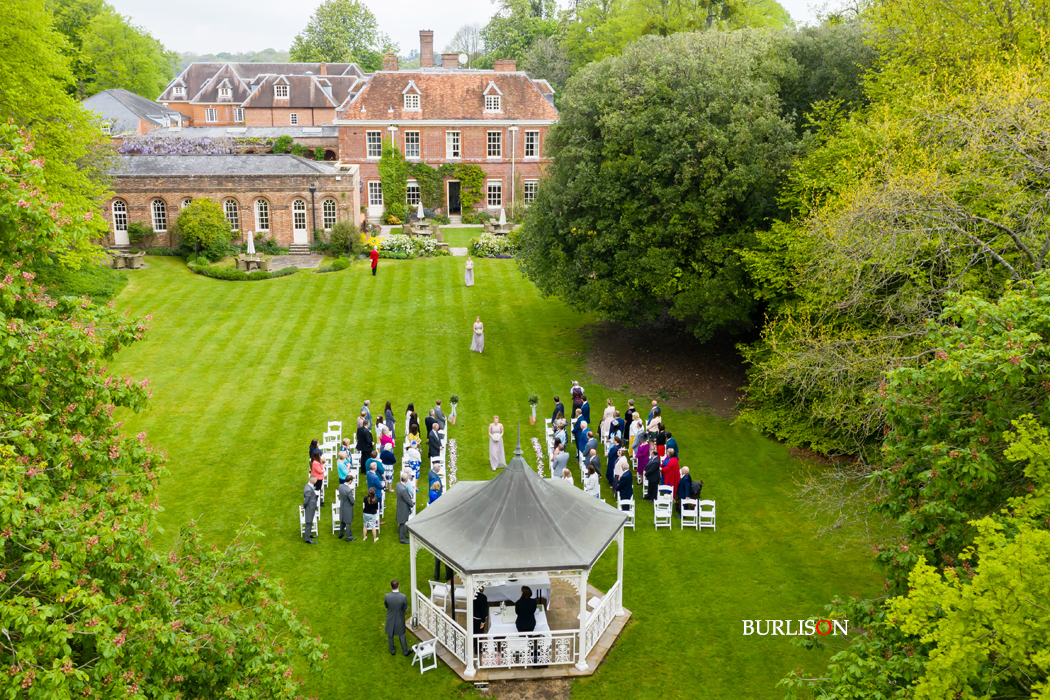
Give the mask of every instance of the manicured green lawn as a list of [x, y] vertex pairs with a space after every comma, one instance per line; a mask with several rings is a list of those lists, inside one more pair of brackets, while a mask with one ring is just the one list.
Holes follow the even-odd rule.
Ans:
[[452, 247], [467, 247], [472, 239], [477, 238], [483, 231], [483, 226], [446, 226], [441, 229], [445, 240]]
[[[232, 283], [192, 275], [178, 259], [149, 258], [149, 269], [129, 273], [130, 283], [115, 302], [137, 314], [154, 314], [148, 338], [116, 357], [112, 370], [153, 381], [152, 409], [128, 419], [128, 431], [148, 430], [150, 439], [169, 453], [169, 472], [161, 489], [162, 519], [170, 534], [187, 519], [200, 517], [202, 530], [222, 542], [248, 519], [263, 532], [260, 560], [272, 574], [283, 579], [301, 614], [330, 646], [327, 673], [308, 682], [309, 693], [325, 698], [456, 697], [474, 692], [444, 666], [422, 676], [403, 658], [387, 654], [382, 599], [391, 578], [409, 579], [407, 548], [398, 544], [391, 511], [379, 542], [338, 543], [331, 534], [330, 509], [322, 510], [320, 544], [309, 548], [299, 540], [297, 509], [305, 480], [307, 445], [334, 418], [350, 427], [363, 399], [370, 398], [375, 411], [391, 399], [401, 434], [405, 405], [413, 400], [423, 416], [436, 398], [460, 395], [459, 419], [449, 434], [459, 442], [459, 479], [489, 479], [486, 427], [495, 412], [511, 427], [521, 420], [526, 460], [535, 463], [528, 437], [541, 437], [542, 419], [530, 428], [528, 395], [540, 395], [539, 417], [550, 413], [554, 393], [566, 398], [571, 379], [581, 379], [598, 416], [608, 395], [622, 408], [628, 397], [585, 381], [583, 327], [593, 320], [540, 297], [510, 260], [476, 260], [476, 287], [463, 287], [461, 259], [381, 260], [377, 279], [359, 262], [346, 271], [320, 275], [306, 272], [272, 281]], [[795, 509], [790, 476], [807, 466], [791, 459], [785, 449], [752, 430], [701, 414], [666, 413], [685, 463], [705, 480], [704, 497], [718, 500], [718, 532], [653, 531], [651, 507], [640, 501], [637, 532], [627, 532], [624, 603], [635, 617], [596, 675], [574, 683], [573, 698], [780, 698], [775, 684], [786, 671], [801, 665], [816, 667], [820, 659], [791, 645], [786, 637], [742, 637], [742, 619], [796, 619], [820, 614], [834, 595], [873, 594], [880, 584], [863, 552], [841, 552], [833, 543], [815, 540], [811, 524]], [[471, 323], [477, 314], [486, 323], [486, 353], [469, 353]], [[601, 589], [615, 580], [615, 556], [605, 556], [590, 580]], [[421, 580], [428, 576], [430, 558], [420, 557]], [[354, 526], [361, 527], [360, 501]]]

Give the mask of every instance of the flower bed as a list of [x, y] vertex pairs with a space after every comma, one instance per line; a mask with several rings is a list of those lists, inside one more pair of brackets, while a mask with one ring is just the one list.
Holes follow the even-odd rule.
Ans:
[[[379, 251], [382, 257], [399, 257], [403, 254], [405, 258], [426, 257], [446, 255], [447, 251], [439, 247], [432, 238], [412, 237], [400, 234], [392, 234], [379, 241]], [[383, 252], [396, 255], [383, 256]]]
[[508, 258], [513, 257], [514, 251], [514, 246], [507, 236], [496, 236], [486, 233], [482, 233], [478, 238], [471, 240], [469, 247], [469, 251], [472, 256], [486, 258]]

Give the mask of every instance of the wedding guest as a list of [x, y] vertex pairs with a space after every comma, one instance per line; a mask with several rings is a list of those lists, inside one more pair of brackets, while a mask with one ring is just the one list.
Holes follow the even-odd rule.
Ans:
[[313, 524], [317, 508], [318, 500], [317, 488], [315, 483], [316, 477], [311, 473], [303, 492], [304, 497], [305, 523], [303, 530], [304, 542], [308, 544], [316, 544], [312, 538]]
[[676, 441], [673, 437], [671, 431], [665, 431], [666, 440], [665, 445], [666, 450], [674, 450], [676, 456], [681, 460], [680, 451]]
[[[633, 500], [633, 480], [629, 472], [626, 472], [617, 479], [615, 487], [619, 501]], [[630, 508], [621, 506], [621, 509], [627, 510]]]
[[681, 474], [678, 460], [673, 451], [669, 451], [662, 470], [663, 485], [672, 486], [672, 494], [676, 494], [680, 479]]
[[409, 403], [407, 406], [405, 424], [407, 427], [412, 421], [412, 417], [415, 412], [414, 403]]
[[392, 447], [394, 443], [393, 437], [391, 436], [390, 432], [385, 423], [379, 423], [378, 426], [380, 434], [379, 437], [381, 448], [388, 445]]
[[675, 508], [677, 515], [675, 516], [680, 518], [682, 499], [690, 499], [694, 498], [692, 491], [693, 489], [693, 482], [690, 473], [689, 467], [681, 467], [681, 476], [676, 493], [676, 501]]
[[365, 463], [368, 457], [373, 451], [374, 444], [369, 423], [366, 419], [358, 429], [356, 433], [357, 443], [357, 450], [361, 456], [361, 462], [360, 466], [362, 473], [365, 471]]
[[347, 481], [338, 487], [339, 508], [340, 528], [337, 537], [342, 538], [345, 530], [346, 538], [346, 542], [352, 542], [357, 540], [352, 535], [352, 527], [354, 514], [355, 496], [355, 492], [353, 486], [353, 474], [347, 476]]
[[652, 406], [647, 418], [647, 422], [651, 422], [655, 416], [659, 415], [660, 410], [658, 406], [658, 402], [655, 400], [653, 400], [651, 406]]
[[369, 487], [368, 494], [365, 499], [363, 505], [363, 515], [364, 523], [362, 540], [367, 540], [367, 531], [372, 530], [373, 534], [373, 543], [378, 540], [379, 519], [378, 514], [380, 502], [377, 491], [374, 487]]
[[431, 409], [428, 413], [428, 415], [425, 420], [426, 431], [429, 436], [432, 431], [434, 425], [439, 423], [435, 415], [435, 410]]
[[310, 465], [310, 475], [315, 479], [314, 486], [315, 490], [319, 492], [323, 491], [323, 479], [325, 475], [325, 469], [321, 460], [321, 455], [318, 453], [312, 457]]
[[603, 444], [608, 444], [610, 435], [612, 422], [616, 412], [611, 398], [607, 398], [607, 405], [604, 410], [602, 419], [599, 427], [599, 431]]
[[617, 437], [617, 442], [614, 442], [608, 450], [606, 454], [606, 477], [609, 484], [613, 487], [615, 476], [614, 471], [621, 446]]
[[590, 409], [590, 405], [586, 395], [584, 394], [583, 398], [583, 402], [580, 408], [582, 414], [585, 421], [589, 424], [591, 423]]
[[435, 408], [433, 410], [433, 414], [439, 424], [440, 431], [445, 431], [447, 419], [441, 407], [441, 399], [437, 399]]
[[372, 450], [365, 464], [365, 473], [367, 474], [369, 470], [374, 469], [378, 472], [382, 468], [382, 464], [378, 457], [378, 451]]
[[384, 479], [379, 475], [375, 464], [371, 464], [369, 470], [366, 475], [366, 485], [371, 491], [373, 488], [377, 498], [381, 501], [384, 495], [385, 483]]
[[493, 421], [490, 425], [488, 431], [490, 439], [489, 448], [490, 468], [494, 471], [501, 467], [506, 467], [505, 451], [503, 440], [504, 426], [500, 424], [499, 415], [493, 417]]
[[566, 468], [562, 470], [562, 480], [570, 485], [574, 485], [574, 480], [570, 470]]
[[665, 455], [666, 451], [666, 432], [664, 428], [664, 424], [660, 422], [657, 427], [656, 439], [657, 453], [662, 459]]
[[618, 447], [616, 458], [616, 463], [614, 469], [614, 479], [619, 480], [625, 473], [627, 479], [631, 480], [632, 478], [629, 461], [626, 455], [626, 450], [622, 447]]
[[[634, 415], [634, 420], [630, 423], [629, 432], [629, 436], [630, 440], [629, 444], [630, 448], [636, 452], [639, 449], [641, 440], [645, 438], [645, 425], [640, 414], [636, 412]], [[640, 440], [639, 435], [643, 436]]]
[[[390, 655], [396, 655], [394, 637], [399, 639], [402, 651], [404, 656], [409, 656], [409, 650], [406, 639], [406, 632], [405, 617], [408, 607], [407, 597], [399, 591], [399, 581], [395, 579], [391, 582], [392, 592], [385, 595], [384, 604], [387, 611], [385, 630], [388, 636]], [[406, 538], [402, 543], [409, 543]], [[373, 275], [375, 269], [373, 265]]]
[[600, 478], [597, 472], [592, 466], [588, 466], [586, 475], [584, 478], [584, 492], [596, 498], [600, 498]]
[[387, 401], [384, 410], [384, 421], [392, 439], [396, 442], [396, 431], [395, 433], [396, 420], [393, 414], [391, 401]]
[[429, 490], [429, 503], [433, 503], [435, 501], [441, 496], [442, 492], [442, 485], [440, 481], [431, 482]]
[[465, 286], [470, 287], [474, 286], [474, 264], [471, 258], [468, 255], [465, 265]]
[[653, 417], [648, 421], [647, 430], [650, 434], [651, 437], [655, 437], [655, 435], [659, 430], [659, 426], [662, 420], [660, 414], [660, 410], [658, 407], [653, 410]]
[[559, 474], [566, 468], [569, 461], [569, 454], [561, 444], [555, 446], [551, 462], [551, 472], [552, 476]]
[[581, 409], [583, 402], [584, 389], [579, 384], [576, 380], [573, 380], [570, 392], [573, 406], [572, 410], [574, 416], [577, 415], [577, 411]]
[[555, 395], [554, 399], [555, 403], [555, 407], [552, 416], [552, 424], [556, 424], [559, 417], [564, 415], [564, 406], [561, 402], [559, 397]]
[[352, 462], [348, 454], [344, 452], [340, 452], [340, 459], [337, 460], [337, 466], [340, 486], [345, 483], [348, 475], [352, 472]]
[[642, 484], [642, 476], [648, 464], [652, 450], [652, 445], [646, 440], [640, 438], [636, 453], [636, 466], [638, 473], [638, 483]]
[[381, 450], [379, 458], [382, 468], [380, 475], [385, 481], [389, 481], [387, 477], [394, 474], [394, 469], [396, 465], [396, 457], [393, 451], [393, 445], [387, 445]]
[[657, 500], [661, 477], [660, 459], [653, 451], [645, 468], [644, 475], [646, 482], [647, 488], [644, 499], [650, 501]]

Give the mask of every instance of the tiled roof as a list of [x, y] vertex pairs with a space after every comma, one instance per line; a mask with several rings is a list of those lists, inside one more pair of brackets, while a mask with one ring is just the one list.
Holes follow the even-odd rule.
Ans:
[[[188, 67], [169, 84], [157, 99], [158, 102], [182, 102], [193, 103], [220, 102], [216, 92], [223, 79], [228, 79], [234, 90], [231, 102], [237, 104], [243, 102], [261, 82], [280, 76], [313, 76], [352, 83], [354, 78], [364, 78], [368, 76], [357, 64], [349, 63], [327, 64], [313, 63], [220, 63], [195, 62]], [[173, 89], [176, 85], [186, 88], [184, 96], [176, 96]], [[322, 64], [326, 75], [321, 76]], [[311, 106], [292, 103], [292, 106]], [[336, 103], [346, 98], [345, 93]]]
[[176, 124], [183, 117], [178, 112], [123, 89], [109, 89], [98, 93], [84, 100], [82, 104], [86, 108], [99, 114], [104, 121], [110, 122], [112, 135], [137, 131], [140, 119], [145, 119], [159, 126], [164, 126], [166, 117]]
[[[539, 85], [523, 72], [456, 70], [428, 69], [430, 70], [376, 72], [356, 95], [345, 103], [336, 117], [347, 120], [368, 120], [381, 119], [404, 120], [416, 119], [431, 120], [502, 119], [539, 120], [557, 120], [558, 112], [544, 94]], [[412, 81], [421, 93], [421, 110], [403, 110], [403, 93]], [[502, 96], [502, 112], [484, 112], [484, 96], [491, 83]], [[545, 89], [550, 87], [543, 81]]]
[[341, 172], [327, 164], [288, 154], [231, 154], [225, 155], [117, 155], [108, 173], [115, 176], [180, 176], [225, 175], [334, 175]]
[[[354, 76], [322, 76], [318, 75], [300, 76], [284, 75], [286, 76], [268, 75], [260, 77], [260, 81], [254, 87], [251, 95], [243, 101], [243, 106], [253, 108], [269, 108], [274, 106], [304, 108], [335, 108], [346, 99], [355, 85], [361, 82], [361, 78]], [[282, 99], [279, 104], [275, 101], [274, 86], [278, 82], [289, 85], [289, 98], [287, 102]]]

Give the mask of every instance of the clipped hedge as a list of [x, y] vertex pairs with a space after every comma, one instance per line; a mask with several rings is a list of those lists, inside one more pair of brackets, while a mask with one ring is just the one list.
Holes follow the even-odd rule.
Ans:
[[177, 248], [164, 246], [147, 247], [144, 251], [146, 255], [155, 256], [163, 256], [178, 257], [182, 255], [182, 254]]
[[229, 281], [256, 281], [276, 278], [294, 274], [298, 271], [297, 267], [293, 266], [272, 272], [258, 270], [248, 273], [235, 268], [225, 267], [214, 267], [190, 263], [187, 267], [197, 274], [211, 278]]

